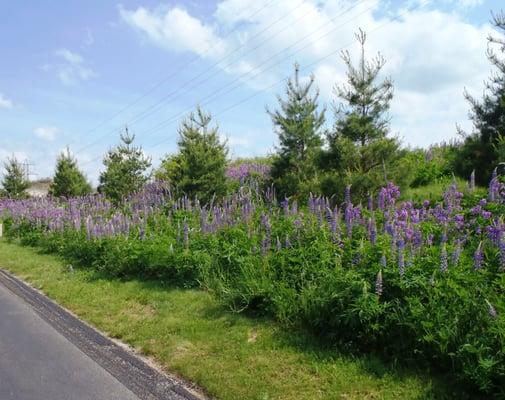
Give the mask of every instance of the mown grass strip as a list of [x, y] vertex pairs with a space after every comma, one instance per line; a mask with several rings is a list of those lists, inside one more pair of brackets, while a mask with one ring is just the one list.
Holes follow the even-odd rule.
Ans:
[[367, 357], [358, 358], [341, 355], [337, 350], [321, 348], [309, 337], [301, 333], [289, 332], [268, 320], [235, 314], [226, 310], [209, 294], [203, 291], [178, 289], [161, 282], [135, 280], [125, 281], [103, 277], [94, 272], [68, 268], [65, 262], [53, 256], [40, 254], [35, 250], [0, 240], [0, 265], [41, 290], [53, 299], [99, 329], [153, 357], [164, 367], [197, 384], [213, 397], [224, 400], [251, 399], [407, 399], [452, 398], [453, 394], [442, 382], [430, 379], [426, 374], [388, 367], [375, 358]]

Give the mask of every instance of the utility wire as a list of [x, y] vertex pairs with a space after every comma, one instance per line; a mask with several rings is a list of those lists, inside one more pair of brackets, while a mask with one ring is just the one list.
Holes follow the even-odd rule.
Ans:
[[[261, 94], [266, 90], [269, 90], [286, 81], [290, 78], [283, 78], [264, 89], [263, 91], [257, 92], [241, 100], [218, 112], [214, 116], [220, 115], [240, 105]], [[353, 40], [340, 48], [310, 63], [300, 67], [300, 70], [304, 70], [326, 59], [335, 55], [356, 42], [356, 40]], [[388, 21], [368, 31], [370, 32], [374, 32], [381, 29], [399, 19], [408, 13], [413, 11], [421, 5], [417, 4], [404, 12], [399, 14]], [[151, 133], [160, 129], [174, 122], [173, 118], [163, 121], [152, 129], [146, 133]], [[147, 148], [155, 147], [160, 145], [171, 139], [171, 137], [167, 137], [151, 146], [147, 146]], [[99, 160], [102, 156], [99, 156], [85, 163], [86, 164]], [[236, 87], [235, 87], [230, 90], [222, 94], [223, 95], [228, 93]], [[298, 52], [308, 46], [306, 46], [296, 51]], [[324, 34], [326, 35], [335, 30], [333, 30]]]
[[[299, 53], [312, 45], [312, 42], [308, 43], [295, 51], [266, 68], [260, 69], [263, 66], [274, 59], [280, 54], [302, 42], [320, 30], [323, 26], [322, 24], [318, 29], [298, 40], [296, 42], [271, 56], [251, 70], [238, 76], [215, 92], [202, 98], [198, 103], [189, 108], [175, 114], [167, 119], [162, 121], [147, 131], [144, 132], [142, 137], [147, 136], [172, 122], [182, 115], [186, 114], [190, 111], [197, 105], [206, 105], [218, 98], [230, 93], [237, 88], [242, 86], [246, 82], [250, 81], [277, 66], [282, 62], [289, 59], [294, 55]], [[338, 30], [347, 24], [374, 8], [376, 6], [372, 6], [348, 20], [346, 22], [335, 27], [316, 38], [315, 41], [319, 40]], [[254, 75], [247, 77], [252, 72], [257, 71]], [[238, 81], [238, 85], [230, 86]], [[226, 88], [231, 87], [224, 92], [222, 91]], [[328, 24], [327, 22], [324, 26]], [[244, 80], [243, 78], [248, 78]]]
[[[241, 86], [245, 82], [252, 80], [262, 73], [267, 71], [278, 65], [283, 61], [289, 58], [310, 46], [313, 43], [309, 43], [275, 63], [269, 67], [262, 70], [259, 69], [273, 59], [304, 41], [350, 11], [362, 1], [356, 3], [328, 21], [321, 25], [313, 31], [286, 47], [269, 57], [250, 71], [244, 73], [235, 78], [222, 87], [216, 92], [201, 99], [197, 104], [206, 105], [221, 96], [229, 93]], [[143, 133], [144, 137], [149, 135], [176, 120], [193, 109], [196, 105], [175, 114]], [[375, 8], [374, 4], [352, 18], [321, 35], [315, 39], [317, 41], [341, 28], [358, 17]], [[207, 81], [208, 77], [206, 79], [188, 88], [192, 89]], [[257, 70], [259, 70], [256, 74], [243, 81], [243, 78]], [[236, 82], [239, 82], [228, 90], [223, 93], [220, 93], [225, 89]], [[215, 75], [214, 73], [211, 77]]]
[[[264, 92], [272, 89], [280, 84], [289, 80], [289, 76], [277, 81], [270, 85], [262, 91], [259, 91], [221, 110], [214, 114], [214, 116], [221, 115], [246, 102], [253, 98], [258, 96]], [[343, 50], [348, 47], [357, 42], [357, 40], [353, 40], [336, 50], [310, 63], [300, 67], [300, 71], [306, 70], [315, 65], [335, 55]], [[390, 20], [368, 31], [369, 32], [374, 32], [385, 27], [386, 26], [399, 19], [408, 13], [413, 11], [418, 8], [419, 8], [420, 4], [417, 4], [404, 12], [394, 17]], [[169, 136], [151, 146], [147, 146], [147, 148], [151, 148], [156, 147], [162, 144], [171, 139]]]
[[[275, 20], [259, 32], [252, 36], [246, 41], [218, 60], [216, 62], [199, 74], [185, 82], [182, 86], [166, 95], [159, 101], [150, 106], [145, 110], [140, 113], [140, 119], [144, 119], [143, 114], [149, 111], [163, 103], [167, 99], [178, 92], [186, 86], [198, 78], [206, 74], [217, 66], [227, 58], [237, 52], [244, 47], [250, 42], [264, 33], [288, 16], [298, 8], [304, 4], [306, 0], [302, 0], [290, 12]], [[183, 71], [191, 64], [207, 54], [216, 46], [217, 43], [212, 46], [202, 55], [197, 55], [181, 68], [176, 71], [172, 74], [165, 78], [151, 89], [132, 103], [122, 109], [114, 115], [114, 117], [120, 114], [131, 106], [136, 104], [146, 97], [161, 85], [177, 75], [179, 73]], [[93, 142], [77, 150], [74, 154], [77, 154], [97, 144], [114, 131], [112, 131], [107, 134], [102, 136]], [[259, 12], [275, 1], [276, 0], [270, 0], [259, 10], [252, 14], [247, 19], [251, 18]], [[225, 39], [235, 31], [231, 30], [220, 39]], [[132, 119], [129, 123], [136, 122], [139, 116]], [[105, 121], [105, 123], [110, 121], [111, 119]]]

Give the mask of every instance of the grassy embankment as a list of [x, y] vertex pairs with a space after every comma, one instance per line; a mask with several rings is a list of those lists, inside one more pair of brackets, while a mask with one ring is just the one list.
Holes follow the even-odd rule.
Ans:
[[210, 294], [203, 291], [177, 289], [161, 282], [133, 280], [128, 281], [106, 278], [92, 271], [76, 270], [70, 271], [65, 262], [53, 256], [40, 254], [35, 250], [0, 240], [0, 265], [31, 284], [80, 317], [113, 337], [118, 338], [148, 355], [152, 356], [164, 367], [194, 382], [215, 398], [233, 400], [242, 399], [417, 399], [462, 397], [451, 392], [441, 380], [433, 380], [425, 373], [388, 366], [374, 357], [353, 357], [314, 343], [314, 339], [299, 332], [290, 332], [268, 320], [228, 312]]

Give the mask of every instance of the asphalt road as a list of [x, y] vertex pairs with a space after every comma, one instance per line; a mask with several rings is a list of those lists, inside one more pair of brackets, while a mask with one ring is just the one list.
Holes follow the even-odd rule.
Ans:
[[139, 398], [94, 361], [75, 346], [39, 316], [21, 299], [0, 284], [0, 400], [92, 400], [138, 400]]
[[123, 346], [113, 341], [83, 322], [39, 292], [6, 271], [0, 268], [0, 400], [196, 400], [203, 400], [204, 396], [195, 392], [187, 382], [161, 372]]

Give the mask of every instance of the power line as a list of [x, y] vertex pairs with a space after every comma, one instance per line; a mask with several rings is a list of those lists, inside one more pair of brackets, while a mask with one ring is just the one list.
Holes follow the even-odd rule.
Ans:
[[[320, 62], [333, 56], [356, 42], [356, 40], [353, 40], [345, 45], [310, 63], [300, 67], [300, 70], [304, 70], [309, 68]], [[228, 107], [214, 114], [215, 117], [229, 111], [238, 106], [263, 93], [263, 90], [246, 97], [238, 102], [234, 103]], [[404, 12], [399, 14], [388, 21], [368, 31], [370, 32], [374, 32], [381, 29], [402, 17], [408, 13], [413, 11], [421, 5], [417, 4]], [[282, 82], [286, 82], [289, 78], [284, 78], [263, 89], [266, 90], [271, 90]], [[161, 145], [172, 138], [168, 137], [150, 146], [147, 146], [147, 149]], [[156, 126], [156, 131], [174, 121], [168, 120], [162, 123], [164, 126]], [[87, 164], [96, 161], [102, 157], [99, 156], [86, 163]]]
[[[300, 71], [305, 70], [335, 55], [356, 42], [356, 40], [354, 40], [334, 51], [310, 63], [300, 67]], [[238, 106], [263, 93], [264, 92], [257, 92], [249, 96], [214, 114], [216, 116], [223, 114]], [[412, 7], [404, 12], [400, 14], [388, 21], [384, 23], [379, 25], [368, 32], [374, 32], [386, 26], [408, 13], [413, 11], [419, 7], [419, 4]], [[279, 85], [280, 83], [287, 82], [289, 78], [285, 77], [269, 86], [264, 90], [270, 90]], [[171, 138], [164, 138], [163, 140], [147, 147], [155, 147], [165, 142]]]
[[[206, 96], [197, 103], [201, 105], [203, 100], [209, 100], [202, 105], [210, 103], [214, 99], [220, 97], [219, 93], [234, 83], [241, 80], [252, 72], [258, 69], [281, 54], [297, 45], [321, 30], [325, 27], [350, 11], [357, 6], [361, 2], [357, 2], [352, 6], [323, 24], [309, 34], [296, 41], [292, 44], [284, 48], [268, 58], [258, 65], [252, 70], [244, 73], [235, 78], [222, 87], [217, 91], [208, 96]], [[144, 135], [148, 135], [157, 130], [169, 124], [175, 120], [193, 109], [194, 105], [192, 107], [176, 114], [163, 121], [154, 127], [145, 132]], [[246, 80], [246, 82], [258, 76], [262, 73], [271, 69], [285, 60], [300, 52], [311, 45], [311, 43], [304, 46], [280, 60], [280, 62], [275, 63], [269, 67], [260, 71]], [[330, 30], [317, 38], [316, 40], [318, 40], [343, 27], [343, 26], [376, 7], [373, 5], [362, 12], [352, 18]], [[221, 95], [227, 94], [243, 84], [240, 82], [238, 84], [232, 87]], [[188, 89], [192, 89], [199, 86], [211, 77], [207, 78], [192, 86]]]
[[[241, 86], [245, 82], [241, 79], [246, 77], [253, 71], [257, 70], [257, 72], [244, 81], [247, 82], [257, 77], [261, 74], [273, 68], [294, 55], [309, 47], [312, 43], [309, 43], [300, 48], [266, 68], [259, 69], [264, 65], [289, 49], [304, 41], [329, 23], [325, 23], [317, 29], [289, 46], [269, 57], [250, 71], [242, 74], [232, 80], [215, 92], [210, 95], [206, 96], [199, 100], [198, 105], [206, 105], [215, 99], [231, 92], [235, 89]], [[148, 135], [169, 123], [193, 109], [196, 105], [195, 103], [192, 107], [178, 113], [159, 123], [144, 133], [144, 137]], [[372, 6], [350, 19], [334, 28], [319, 36], [316, 41], [321, 39], [336, 31], [363, 14], [371, 10], [375, 6]], [[223, 93], [219, 93], [221, 92], [235, 82], [239, 82], [238, 84], [233, 86], [228, 90]], [[341, 16], [350, 10], [348, 10], [333, 19]], [[206, 102], [202, 103], [203, 100], [207, 100]]]
[[[202, 55], [198, 54], [191, 58], [188, 62], [182, 63], [179, 68], [153, 85], [144, 93], [133, 101], [114, 113], [109, 117], [99, 123], [85, 133], [84, 135], [89, 135], [115, 118], [130, 108], [138, 103], [164, 84], [184, 70], [189, 66], [200, 59], [200, 57], [204, 56], [211, 52], [218, 44], [217, 42], [210, 46]], [[252, 13], [245, 17], [245, 11], [249, 11], [249, 7], [244, 8], [238, 19], [250, 19], [265, 9], [276, 0], [267, 0], [262, 6]], [[79, 153], [99, 142], [97, 141], [73, 153], [75, 154]], [[220, 38], [224, 39], [230, 36], [235, 30], [231, 29]], [[74, 139], [72, 143], [76, 143]], [[37, 161], [42, 161], [42, 158]]]
[[[174, 94], [196, 79], [204, 75], [217, 66], [228, 57], [236, 53], [248, 43], [263, 34], [306, 2], [302, 0], [299, 4], [288, 13], [275, 20], [262, 30], [251, 37], [244, 43], [234, 49], [229, 53], [217, 61], [201, 73], [185, 82], [181, 87], [171, 92], [153, 105], [147, 108], [148, 111], [162, 103], [166, 99]], [[114, 117], [120, 114], [131, 106], [136, 104], [146, 97], [162, 84], [166, 82], [187, 68], [191, 64], [207, 54], [216, 47], [217, 43], [216, 43], [201, 55], [197, 55], [191, 59], [189, 63], [185, 64], [182, 68], [178, 69], [176, 72], [165, 78], [162, 81], [132, 103], [115, 114]], [[108, 135], [104, 135], [90, 144], [76, 151], [75, 154], [79, 153], [95, 145]], [[259, 12], [275, 1], [276, 0], [270, 0], [259, 10], [250, 15], [247, 19], [251, 18]], [[226, 35], [222, 36], [222, 40], [226, 38], [235, 31], [231, 30]], [[135, 118], [129, 123], [136, 122]], [[141, 115], [147, 111], [145, 110], [139, 114]], [[110, 119], [104, 122], [108, 122], [112, 119]]]
[[[169, 75], [165, 77], [156, 83], [142, 95], [115, 113], [110, 117], [100, 123], [91, 129], [87, 132], [88, 134], [93, 132], [97, 129], [113, 119], [131, 107], [139, 102], [147, 96], [186, 68], [193, 63], [197, 61], [200, 57], [200, 55], [196, 55], [187, 62], [182, 65], [175, 71]], [[249, 16], [248, 19], [252, 18], [254, 16], [264, 9], [276, 0], [269, 0], [261, 7]], [[207, 54], [216, 47], [217, 43], [215, 43], [205, 51], [203, 55]], [[225, 38], [229, 36], [234, 30], [229, 30], [223, 37]]]

